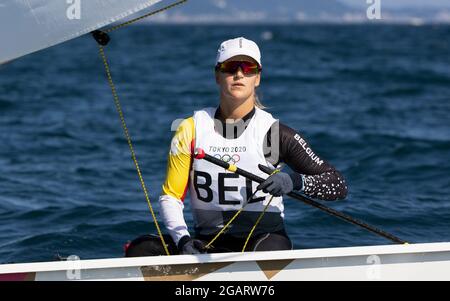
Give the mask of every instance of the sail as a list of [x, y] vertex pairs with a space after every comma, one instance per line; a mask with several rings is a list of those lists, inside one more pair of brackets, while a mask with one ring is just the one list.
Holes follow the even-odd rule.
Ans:
[[0, 64], [18, 58], [22, 56], [60, 43], [80, 36], [136, 13], [162, 0], [0, 0]]

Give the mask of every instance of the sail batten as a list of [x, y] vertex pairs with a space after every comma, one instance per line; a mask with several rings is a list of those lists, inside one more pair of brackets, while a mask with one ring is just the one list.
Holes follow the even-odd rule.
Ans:
[[7, 62], [33, 52], [53, 46], [80, 36], [137, 13], [155, 4], [162, 0], [10, 0], [0, 4], [0, 64]]

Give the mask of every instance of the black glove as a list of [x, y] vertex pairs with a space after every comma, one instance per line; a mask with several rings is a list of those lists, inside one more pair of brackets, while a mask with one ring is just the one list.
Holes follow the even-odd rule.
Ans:
[[[294, 187], [294, 185], [290, 175], [286, 173], [282, 172], [277, 172], [277, 173], [270, 175], [265, 181], [261, 183], [257, 186], [257, 190], [261, 190], [266, 193], [269, 193], [273, 196], [278, 197], [288, 193], [292, 191]], [[267, 173], [267, 167], [265, 166], [259, 165], [259, 167], [262, 171]]]
[[205, 250], [206, 243], [203, 241], [196, 239], [191, 238], [191, 237], [187, 235], [185, 236], [184, 236], [179, 240], [178, 245], [179, 254], [199, 254], [206, 253], [206, 248]]

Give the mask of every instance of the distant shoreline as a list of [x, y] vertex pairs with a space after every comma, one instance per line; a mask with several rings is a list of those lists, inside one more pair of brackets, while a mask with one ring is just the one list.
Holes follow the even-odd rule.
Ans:
[[411, 26], [433, 26], [437, 25], [442, 26], [450, 26], [450, 22], [427, 21], [423, 22], [392, 21], [365, 21], [357, 22], [329, 21], [281, 21], [239, 21], [235, 22], [221, 21], [216, 20], [212, 21], [200, 20], [194, 20], [178, 21], [174, 20], [166, 21], [153, 20], [151, 21], [142, 21], [133, 25], [213, 25], [234, 26], [238, 25], [242, 26], [263, 25], [344, 25], [342, 26], [351, 25], [360, 25], [377, 26], [388, 25]]

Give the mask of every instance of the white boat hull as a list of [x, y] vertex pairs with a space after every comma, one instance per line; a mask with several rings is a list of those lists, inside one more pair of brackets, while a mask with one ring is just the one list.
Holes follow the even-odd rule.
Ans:
[[34, 280], [38, 281], [88, 280], [123, 280], [144, 281], [167, 280], [260, 281], [273, 280], [277, 281], [320, 280], [353, 280], [357, 281], [376, 280], [450, 280], [450, 243], [429, 243], [427, 244], [376, 246], [263, 252], [210, 254], [125, 258], [15, 264], [0, 265], [0, 280]]

